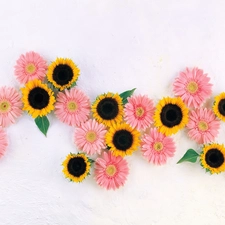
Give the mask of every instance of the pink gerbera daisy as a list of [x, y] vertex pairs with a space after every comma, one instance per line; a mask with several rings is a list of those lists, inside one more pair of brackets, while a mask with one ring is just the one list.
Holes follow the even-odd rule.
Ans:
[[191, 111], [189, 117], [189, 121], [187, 125], [187, 127], [189, 130], [188, 134], [190, 138], [194, 140], [198, 143], [201, 144], [210, 142], [214, 141], [215, 137], [219, 134], [220, 123], [211, 109], [203, 108], [205, 109], [202, 108]]
[[58, 93], [55, 106], [55, 113], [58, 119], [64, 123], [65, 123], [71, 126], [81, 126], [79, 125], [87, 120], [90, 113], [90, 100], [86, 94], [80, 90], [76, 88], [73, 88], [69, 90], [65, 90], [65, 93], [61, 92]]
[[19, 93], [15, 88], [9, 87], [1, 87], [0, 90], [0, 126], [5, 127], [13, 123], [15, 123], [15, 119], [21, 115], [22, 113], [22, 103], [21, 98]]
[[153, 101], [146, 96], [147, 95], [141, 96], [143, 95], [139, 95], [137, 96], [133, 96], [128, 98], [128, 102], [125, 106], [124, 110], [125, 116], [125, 121], [131, 126], [139, 130], [144, 129], [150, 126], [150, 125], [153, 121], [153, 116], [155, 108], [153, 104]]
[[46, 62], [39, 54], [32, 51], [31, 52], [27, 52], [24, 56], [24, 54], [21, 55], [17, 61], [17, 63], [15, 66], [15, 70], [14, 72], [17, 79], [21, 84], [26, 84], [28, 81], [36, 79], [42, 80], [45, 78], [47, 69], [47, 64]]
[[173, 87], [174, 94], [181, 97], [186, 105], [189, 107], [193, 107], [197, 108], [200, 107], [203, 102], [211, 95], [212, 91], [212, 85], [213, 84], [209, 83], [210, 79], [207, 75], [203, 73], [203, 70], [197, 68], [193, 68], [191, 71], [189, 68], [186, 68], [186, 71], [180, 72], [180, 76], [176, 78]]
[[119, 187], [124, 185], [127, 178], [127, 176], [129, 172], [128, 164], [126, 160], [120, 156], [113, 156], [111, 152], [109, 150], [108, 152], [104, 152], [102, 158], [98, 158], [96, 159], [95, 168], [95, 177], [98, 184], [99, 185], [107, 189], [106, 190], [119, 188]]
[[100, 124], [94, 120], [91, 119], [82, 124], [82, 126], [78, 128], [76, 128], [74, 136], [74, 141], [78, 148], [85, 152], [86, 153], [91, 155], [97, 153], [101, 154], [101, 149], [105, 148], [106, 146], [105, 141], [106, 127], [102, 124]]
[[4, 129], [0, 127], [0, 158], [3, 156], [8, 145], [7, 135], [6, 134], [4, 130], [2, 130]]
[[172, 137], [165, 136], [165, 135], [159, 132], [156, 128], [151, 128], [149, 134], [144, 134], [141, 145], [141, 150], [144, 157], [150, 162], [157, 165], [165, 164], [166, 162], [168, 157], [173, 157], [176, 147], [175, 149], [175, 144], [172, 138]]

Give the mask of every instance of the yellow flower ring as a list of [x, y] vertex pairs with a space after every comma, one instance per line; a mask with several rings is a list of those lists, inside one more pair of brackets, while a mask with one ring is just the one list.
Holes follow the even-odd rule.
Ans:
[[74, 182], [80, 182], [82, 181], [90, 174], [91, 162], [86, 155], [82, 153], [74, 154], [70, 153], [63, 162], [62, 164], [63, 166], [63, 172], [65, 176], [65, 177]]
[[79, 74], [80, 70], [79, 69], [71, 59], [65, 58], [58, 58], [48, 66], [47, 78], [49, 82], [53, 84], [53, 86], [61, 91], [67, 88], [69, 88], [77, 81]]
[[102, 123], [108, 127], [115, 123], [121, 123], [123, 119], [123, 107], [122, 98], [118, 95], [120, 94], [115, 94], [108, 92], [109, 93], [98, 96], [94, 103], [93, 102], [92, 109], [93, 117], [100, 123]]
[[174, 98], [168, 97], [164, 97], [166, 98], [161, 99], [158, 104], [157, 103], [156, 110], [154, 116], [154, 123], [156, 127], [158, 127], [159, 131], [167, 136], [177, 133], [180, 129], [184, 128], [188, 121], [188, 109], [180, 97]]
[[223, 144], [217, 144], [213, 143], [215, 144], [204, 145], [203, 150], [200, 156], [200, 160], [202, 167], [206, 169], [207, 172], [208, 170], [211, 174], [223, 172], [225, 171], [225, 149]]
[[35, 80], [29, 81], [25, 86], [24, 88], [21, 88], [22, 94], [22, 101], [24, 105], [23, 110], [27, 111], [33, 118], [45, 116], [53, 110], [54, 108], [55, 99], [53, 91], [45, 84], [44, 84], [39, 80]]
[[216, 116], [223, 121], [225, 121], [225, 92], [222, 92], [221, 94], [215, 97], [214, 101], [213, 110]]
[[123, 157], [127, 155], [132, 155], [134, 151], [136, 151], [138, 148], [140, 144], [140, 139], [139, 141], [140, 133], [135, 129], [131, 128], [128, 124], [124, 123], [120, 124], [114, 124], [109, 130], [106, 134], [106, 143], [113, 155], [117, 156], [121, 156]]

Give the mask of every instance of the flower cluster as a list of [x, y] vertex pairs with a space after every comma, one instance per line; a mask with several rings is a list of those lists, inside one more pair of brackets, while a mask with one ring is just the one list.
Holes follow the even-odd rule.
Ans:
[[[94, 162], [94, 176], [97, 184], [107, 189], [114, 189], [118, 188], [124, 184], [127, 178], [129, 170], [128, 163], [126, 157], [131, 155], [139, 149], [143, 156], [150, 163], [158, 165], [166, 164], [168, 157], [173, 157], [176, 149], [174, 140], [170, 135], [175, 132], [184, 127], [187, 120], [187, 109], [180, 98], [166, 98], [161, 100], [155, 108], [154, 103], [147, 95], [134, 95], [134, 89], [119, 94], [110, 92], [97, 96], [94, 102], [92, 102], [89, 116], [87, 120], [75, 128], [74, 137], [74, 142], [80, 152], [79, 154], [92, 155], [96, 158]], [[174, 120], [173, 116], [180, 118]], [[62, 104], [67, 101], [64, 100]]]
[[[49, 121], [47, 117], [48, 114], [55, 110], [55, 105], [58, 94], [65, 89], [69, 89], [76, 85], [79, 74], [79, 69], [73, 62], [71, 59], [58, 58], [49, 65], [48, 65], [46, 60], [36, 52], [31, 51], [21, 55], [16, 62], [14, 73], [17, 80], [22, 86], [19, 91], [12, 87], [0, 87], [0, 155], [1, 157], [4, 153], [8, 144], [8, 140], [4, 128], [16, 122], [16, 119], [22, 115], [23, 111], [25, 111], [35, 119], [35, 123], [42, 133], [46, 135], [49, 127]], [[72, 105], [68, 104], [68, 109]]]
[[134, 94], [135, 88], [119, 94], [111, 92], [99, 94], [92, 103], [89, 97], [76, 86], [80, 71], [76, 64], [70, 58], [58, 58], [48, 65], [47, 61], [36, 52], [28, 52], [19, 57], [15, 66], [15, 77], [22, 86], [19, 91], [11, 87], [0, 87], [0, 158], [4, 153], [9, 143], [4, 128], [15, 122], [18, 117], [25, 111], [34, 118], [36, 125], [42, 133], [46, 136], [50, 124], [47, 116], [53, 112], [58, 120], [74, 128], [73, 141], [78, 152], [68, 154], [62, 164], [64, 176], [74, 182], [81, 182], [91, 173], [92, 167], [95, 180], [98, 185], [107, 189], [117, 189], [125, 184], [129, 171], [129, 167], [127, 157], [139, 150], [142, 156], [150, 163], [157, 165], [165, 164], [169, 157], [174, 157], [176, 146], [173, 137], [179, 130], [185, 128], [189, 137], [203, 148], [200, 154], [190, 148], [179, 161], [179, 163], [185, 161], [196, 162], [198, 157], [203, 168], [212, 173], [217, 173], [225, 171], [225, 147], [221, 144], [213, 143], [219, 132], [220, 120], [225, 121], [225, 93], [216, 96], [212, 107], [206, 107], [206, 100], [211, 96], [212, 88], [208, 75], [198, 68], [188, 69], [180, 73], [173, 83], [174, 96], [166, 96], [155, 103], [148, 95]]
[[[67, 102], [66, 109], [60, 109], [58, 102], [63, 100], [70, 95], [66, 90], [75, 86], [79, 75], [79, 69], [71, 59], [65, 58], [58, 58], [48, 66], [47, 63], [40, 55], [34, 52], [29, 52], [24, 55], [21, 55], [15, 67], [15, 74], [17, 78], [20, 83], [26, 85], [21, 89], [22, 93], [23, 110], [27, 111], [34, 119], [39, 129], [46, 135], [49, 125], [47, 115], [56, 108], [55, 112], [57, 116], [66, 120], [63, 116], [62, 110], [74, 110], [73, 108], [75, 107], [74, 103], [70, 101]], [[65, 93], [62, 92], [65, 90]]]
[[222, 93], [214, 97], [213, 105], [207, 104], [206, 105], [206, 101], [210, 96], [212, 92], [212, 85], [213, 84], [209, 83], [210, 79], [201, 69], [195, 68], [191, 70], [187, 68], [186, 71], [180, 73], [180, 74], [176, 79], [173, 85], [173, 90], [175, 94], [183, 99], [183, 100], [190, 109], [188, 120], [189, 120], [186, 126], [189, 138], [196, 142], [199, 146], [201, 150], [199, 153], [192, 149], [187, 150], [183, 157], [177, 162], [180, 163], [184, 161], [188, 161], [193, 163], [196, 162], [198, 157], [200, 158], [200, 164], [207, 172], [214, 173], [219, 173], [225, 171], [225, 148], [223, 144], [214, 143], [219, 133], [220, 125], [220, 120], [225, 121], [225, 93]]

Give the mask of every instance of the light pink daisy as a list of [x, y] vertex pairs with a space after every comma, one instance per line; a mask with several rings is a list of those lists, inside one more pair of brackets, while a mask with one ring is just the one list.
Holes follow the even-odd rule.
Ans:
[[75, 129], [74, 140], [74, 141], [78, 148], [88, 154], [92, 155], [96, 153], [100, 154], [102, 149], [106, 147], [105, 140], [106, 128], [103, 124], [99, 124], [97, 121], [90, 119], [82, 124], [81, 127]]
[[124, 110], [125, 116], [125, 121], [131, 126], [139, 130], [144, 129], [150, 126], [153, 121], [153, 116], [155, 108], [153, 104], [153, 101], [146, 96], [147, 95], [141, 96], [143, 95], [139, 95], [137, 96], [133, 96], [128, 98], [128, 102], [125, 106]]
[[38, 79], [42, 81], [45, 78], [47, 69], [47, 63], [39, 54], [32, 51], [31, 52], [27, 52], [25, 55], [23, 54], [20, 56], [16, 63], [14, 73], [17, 79], [21, 84], [25, 84], [29, 81], [31, 80]]
[[8, 145], [8, 141], [7, 136], [4, 130], [2, 130], [4, 129], [0, 127], [0, 159], [4, 154]]
[[188, 121], [187, 127], [189, 130], [188, 134], [190, 138], [194, 140], [198, 143], [201, 144], [210, 142], [214, 141], [215, 137], [219, 134], [220, 123], [211, 109], [204, 108], [200, 108], [190, 112], [189, 119], [189, 123]]
[[22, 103], [21, 98], [19, 93], [15, 88], [9, 87], [1, 87], [0, 90], [0, 126], [5, 127], [13, 123], [15, 123], [16, 118], [18, 118], [22, 113]]
[[212, 90], [212, 85], [213, 84], [209, 83], [210, 79], [207, 75], [203, 73], [203, 70], [197, 68], [193, 68], [191, 71], [189, 68], [186, 68], [186, 71], [182, 71], [179, 76], [175, 79], [175, 81], [173, 85], [173, 90], [176, 96], [180, 96], [188, 107], [193, 107], [197, 108], [201, 106], [206, 99], [211, 96]]
[[64, 123], [65, 123], [71, 126], [80, 126], [80, 124], [88, 120], [88, 119], [90, 112], [90, 100], [86, 94], [80, 90], [76, 88], [71, 88], [73, 89], [67, 90], [66, 88], [65, 93], [61, 92], [58, 93], [55, 106], [55, 114], [58, 119]]
[[127, 176], [129, 172], [128, 164], [126, 160], [120, 156], [113, 156], [111, 152], [109, 151], [107, 152], [103, 152], [103, 154], [102, 158], [98, 158], [96, 159], [95, 168], [95, 177], [98, 185], [99, 185], [107, 189], [107, 190], [112, 189], [114, 190], [124, 185], [127, 178]]
[[172, 137], [166, 136], [158, 131], [156, 128], [151, 128], [149, 134], [145, 134], [142, 139], [141, 148], [142, 153], [145, 158], [150, 162], [157, 165], [161, 165], [166, 163], [168, 157], [173, 157], [174, 155], [175, 150], [176, 150], [174, 141], [173, 141]]

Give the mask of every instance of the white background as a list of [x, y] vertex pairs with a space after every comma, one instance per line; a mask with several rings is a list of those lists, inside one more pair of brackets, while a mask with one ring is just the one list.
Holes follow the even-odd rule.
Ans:
[[[81, 69], [78, 86], [88, 94], [93, 102], [97, 95], [110, 91], [119, 93], [137, 87], [136, 94], [147, 94], [156, 102], [164, 96], [173, 96], [172, 83], [179, 72], [187, 67], [197, 66], [209, 74], [213, 87], [213, 96], [225, 90], [225, 2], [221, 0], [190, 0], [186, 1], [164, 0], [129, 0], [119, 1], [97, 0], [93, 1], [63, 0], [48, 0], [44, 1], [30, 0], [9, 0], [0, 2], [0, 84], [20, 88], [14, 76], [14, 65], [20, 54], [33, 50], [41, 54], [49, 63], [59, 57], [70, 57]], [[225, 223], [225, 174], [213, 175], [204, 172], [200, 165], [186, 163], [178, 165], [176, 163], [188, 148], [199, 150], [197, 145], [186, 137], [186, 130], [174, 135], [177, 148], [175, 156], [164, 166], [155, 166], [147, 163], [138, 152], [127, 158], [130, 168], [130, 174], [124, 187], [116, 191], [107, 191], [99, 187], [91, 176], [81, 184], [71, 183], [63, 177], [61, 164], [68, 153], [77, 151], [72, 139], [74, 129], [59, 122], [53, 114], [49, 117], [51, 124], [47, 138], [38, 131], [31, 117], [25, 114], [13, 125], [7, 129], [10, 144], [5, 157], [0, 160], [0, 225], [118, 225], [188, 225], [193, 224], [208, 225]], [[224, 143], [225, 124], [222, 124], [217, 142]], [[209, 104], [213, 103], [211, 97]]]

